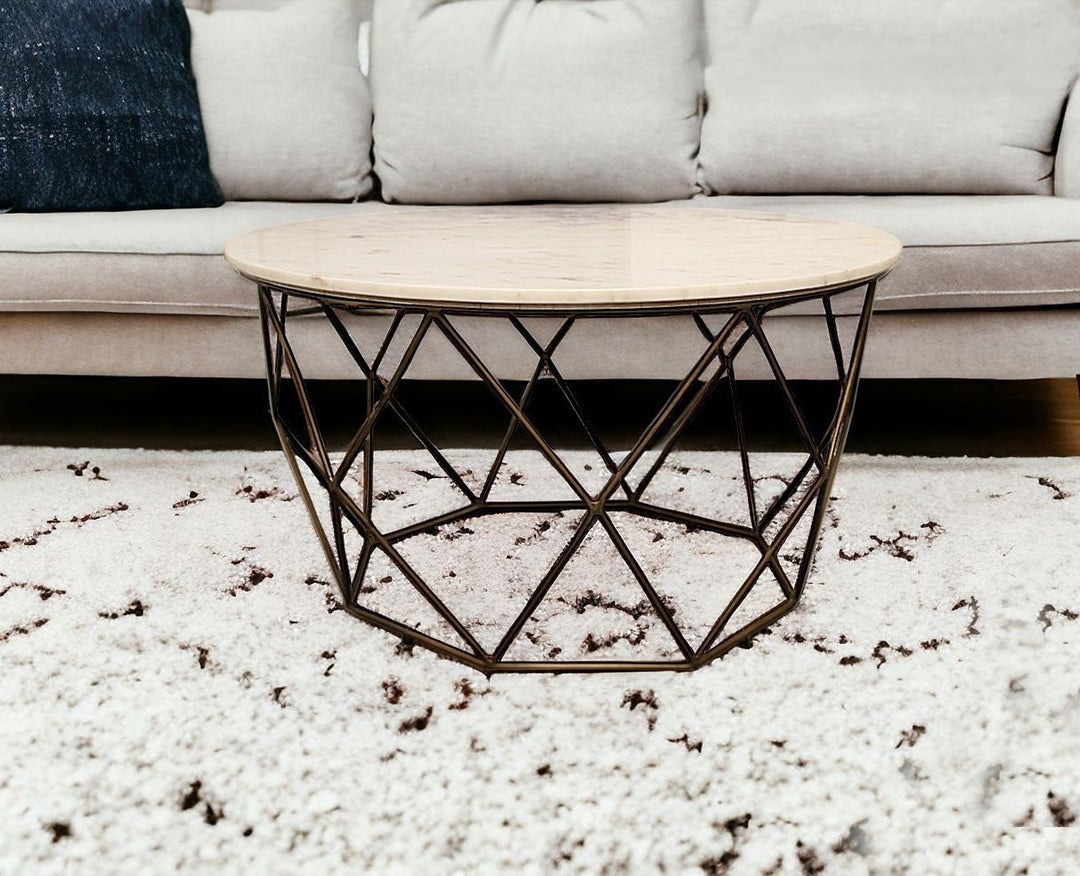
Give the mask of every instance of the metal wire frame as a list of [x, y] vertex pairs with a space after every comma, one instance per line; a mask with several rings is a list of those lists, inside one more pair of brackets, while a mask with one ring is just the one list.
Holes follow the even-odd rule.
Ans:
[[[395, 306], [388, 332], [371, 362], [363, 355], [342, 320], [342, 313], [387, 312], [387, 301], [363, 301], [317, 292], [261, 284], [258, 289], [272, 419], [282, 447], [327, 558], [347, 612], [404, 639], [484, 672], [594, 672], [699, 669], [792, 611], [803, 594], [851, 419], [876, 287], [876, 278], [773, 300], [682, 304], [613, 311], [545, 308], [534, 312], [518, 307], [429, 306], [403, 302]], [[394, 546], [411, 537], [489, 513], [578, 511], [581, 515], [571, 536], [494, 648], [487, 651]], [[630, 449], [617, 461], [609, 452], [552, 357], [579, 319], [690, 313], [707, 346]], [[506, 660], [507, 652], [595, 525], [606, 531], [681, 656], [671, 660]], [[609, 516], [618, 511], [676, 523], [751, 542], [761, 555], [697, 648], [693, 648]], [[400, 402], [396, 392], [431, 327], [436, 326], [509, 414], [509, 423], [481, 489], [473, 490]], [[723, 384], [730, 393], [751, 525], [747, 526], [656, 505], [643, 499], [647, 488], [702, 405]], [[384, 534], [372, 521], [375, 426], [386, 411], [393, 412], [467, 500], [460, 508]], [[752, 340], [764, 354], [807, 453], [807, 461], [768, 507], [758, 510], [734, 366], [737, 355]], [[288, 337], [288, 320], [315, 312], [328, 320], [365, 381], [365, 416], [339, 461], [333, 462], [314, 412], [304, 376]], [[764, 318], [775, 308], [806, 300], [820, 300], [839, 385], [838, 399], [822, 439], [815, 438], [767, 337]], [[597, 493], [588, 492], [531, 419], [526, 409], [540, 379], [551, 378], [608, 471], [608, 480]], [[375, 549], [380, 549], [469, 649], [461, 648], [362, 605], [359, 600], [368, 564]], [[507, 320], [538, 358], [531, 376], [515, 399], [453, 325], [452, 318], [465, 315]], [[517, 431], [523, 430], [574, 493], [574, 500], [494, 501], [489, 496], [507, 452]], [[726, 630], [729, 621], [767, 570], [779, 584], [784, 599], [739, 629]], [[862, 289], [862, 303], [853, 342], [846, 362], [831, 299]], [[779, 562], [779, 552], [807, 513], [813, 514], [793, 581]], [[408, 315], [420, 318], [405, 350], [389, 377], [380, 370]], [[530, 315], [559, 316], [563, 321], [547, 345], [539, 343], [521, 320]], [[327, 494], [331, 531], [325, 531], [300, 465], [309, 472]], [[304, 435], [282, 416], [282, 389], [287, 385], [300, 408]], [[361, 454], [364, 467], [362, 495], [357, 502], [342, 484]], [[646, 452], [658, 445], [658, 455], [635, 486], [627, 478]], [[363, 539], [355, 559], [346, 549], [345, 526], [351, 526]], [[714, 315], [727, 317], [719, 331], [711, 330], [704, 317]], [[770, 540], [765, 530], [787, 513]], [[292, 298], [308, 304], [290, 308]]]

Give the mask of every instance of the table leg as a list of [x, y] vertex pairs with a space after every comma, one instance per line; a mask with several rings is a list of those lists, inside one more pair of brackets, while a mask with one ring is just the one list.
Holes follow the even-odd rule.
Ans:
[[[874, 282], [864, 286], [820, 292], [822, 323], [835, 359], [839, 388], [837, 404], [824, 434], [815, 435], [768, 340], [769, 305], [710, 308], [693, 315], [705, 347], [632, 447], [618, 459], [609, 451], [552, 356], [577, 320], [598, 315], [569, 313], [551, 342], [539, 344], [516, 312], [484, 314], [510, 323], [538, 359], [532, 377], [521, 394], [511, 394], [455, 326], [457, 312], [434, 308], [408, 310], [419, 321], [406, 329], [403, 310], [397, 313], [379, 350], [369, 358], [361, 351], [347, 329], [345, 320], [363, 307], [333, 303], [312, 294], [259, 288], [272, 418], [348, 612], [390, 632], [487, 673], [510, 671], [613, 671], [698, 668], [744, 642], [794, 608], [803, 592], [851, 419], [874, 294]], [[482, 645], [468, 624], [440, 598], [438, 583], [426, 581], [399, 550], [409, 539], [488, 514], [560, 511], [580, 515], [562, 548], [508, 622], [495, 647]], [[560, 659], [514, 660], [511, 651], [562, 572], [592, 532], [604, 534], [629, 569], [659, 630], [670, 636], [670, 658], [650, 660], [588, 659], [582, 654], [562, 654]], [[507, 430], [480, 488], [471, 487], [403, 404], [398, 390], [428, 331], [439, 331], [510, 417]], [[696, 645], [690, 641], [677, 614], [647, 571], [648, 564], [631, 549], [613, 515], [629, 515], [701, 530], [752, 546], [760, 555]], [[725, 391], [730, 397], [749, 523], [703, 515], [650, 500], [647, 492], [691, 422], [709, 399]], [[390, 412], [400, 420], [464, 499], [458, 508], [386, 533], [374, 524], [375, 436], [379, 420]], [[312, 407], [309, 389], [288, 332], [296, 301], [323, 314], [356, 364], [358, 378], [366, 380], [362, 421], [342, 454], [331, 453]], [[759, 499], [739, 397], [736, 364], [747, 349], [755, 349], [768, 364], [806, 451], [806, 460], [775, 497]], [[600, 489], [588, 489], [528, 413], [532, 390], [541, 376], [550, 377], [607, 469], [607, 480]], [[513, 435], [528, 434], [540, 454], [565, 483], [573, 497], [565, 500], [492, 500], [492, 489]], [[376, 551], [388, 559], [454, 638], [453, 642], [431, 630], [419, 630], [365, 604], [363, 599], [369, 564]], [[862, 310], [850, 349], [845, 355], [831, 298], [852, 292], [862, 295]], [[745, 618], [748, 595], [763, 585], [775, 588], [775, 603]], [[389, 374], [383, 365], [393, 340], [408, 338], [404, 352]], [[345, 488], [357, 465], [364, 472], [359, 498]], [[721, 314], [725, 321], [718, 331], [707, 328], [705, 313]], [[799, 557], [797, 572], [790, 575], [784, 566], [788, 552]], [[646, 454], [657, 451], [647, 467]]]

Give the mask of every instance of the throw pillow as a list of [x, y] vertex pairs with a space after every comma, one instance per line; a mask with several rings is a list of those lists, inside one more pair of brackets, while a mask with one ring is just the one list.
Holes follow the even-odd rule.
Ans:
[[705, 74], [708, 108], [703, 124], [699, 159], [708, 190], [713, 193], [1051, 194], [1055, 144], [1066, 95], [1080, 68], [1080, 3], [1069, 0], [706, 0], [705, 10], [710, 63]]
[[355, 0], [249, 0], [227, 6], [214, 2], [209, 13], [189, 9], [192, 32], [192, 55], [213, 171], [229, 200], [353, 200], [371, 191], [371, 106], [366, 79], [360, 70], [357, 48], [361, 12]]
[[693, 0], [593, 0], [587, 2], [376, 0], [372, 19], [371, 80], [375, 117], [375, 164], [385, 200], [404, 203], [454, 204], [541, 200], [586, 201], [650, 201], [689, 198], [696, 192], [696, 155], [699, 145], [702, 62], [700, 55], [700, 2]]
[[189, 59], [190, 35], [182, 0], [0, 0], [0, 210], [35, 211], [99, 210], [218, 206], [223, 197], [210, 171], [197, 94]]

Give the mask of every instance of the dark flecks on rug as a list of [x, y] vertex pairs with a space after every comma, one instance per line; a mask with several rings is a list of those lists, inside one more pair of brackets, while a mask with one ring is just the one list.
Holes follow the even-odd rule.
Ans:
[[[69, 464], [65, 467], [71, 471], [78, 477], [83, 477], [86, 470], [90, 464], [88, 460], [84, 462], [75, 464]], [[102, 476], [100, 467], [94, 465], [90, 470], [92, 475], [91, 480], [100, 480], [104, 481], [109, 479]]]
[[901, 731], [900, 738], [895, 747], [897, 749], [904, 745], [910, 747], [914, 747], [918, 741], [926, 732], [926, 726], [919, 724], [913, 724], [910, 730]]
[[800, 864], [802, 873], [806, 876], [814, 876], [824, 871], [825, 865], [820, 859], [815, 848], [811, 846], [805, 846], [801, 840], [796, 843], [797, 851], [797, 858]]
[[742, 815], [730, 818], [721, 823], [713, 822], [712, 827], [718, 831], [722, 830], [729, 835], [730, 848], [717, 855], [709, 857], [701, 861], [699, 866], [703, 873], [709, 876], [721, 876], [729, 872], [729, 868], [740, 856], [738, 849], [741, 840], [749, 827], [752, 816], [751, 812]]
[[633, 690], [625, 693], [621, 705], [628, 706], [630, 711], [634, 711], [638, 706], [642, 706], [645, 713], [647, 726], [650, 732], [654, 729], [658, 717], [656, 713], [660, 705], [655, 693], [652, 689], [644, 690]]
[[98, 616], [104, 619], [113, 620], [128, 616], [141, 617], [149, 611], [149, 606], [145, 604], [139, 599], [133, 599], [125, 608], [120, 610], [100, 612]]
[[1069, 498], [1071, 494], [1063, 490], [1049, 478], [1043, 477], [1037, 477], [1038, 484], [1051, 490], [1055, 494], [1051, 497], [1055, 500], [1063, 500]]
[[203, 805], [202, 816], [203, 820], [207, 825], [214, 826], [224, 817], [224, 809], [220, 805], [216, 807], [203, 796], [203, 784], [201, 780], [193, 781], [180, 800], [179, 807], [182, 812], [194, 809], [201, 804]]
[[258, 565], [252, 565], [248, 571], [246, 576], [240, 583], [228, 587], [225, 592], [234, 597], [240, 592], [249, 592], [266, 580], [274, 577], [274, 573]]
[[1069, 609], [1058, 609], [1053, 605], [1048, 603], [1039, 611], [1037, 619], [1043, 626], [1044, 632], [1054, 624], [1050, 615], [1057, 615], [1068, 621], [1076, 620], [1080, 615], [1076, 612]]
[[15, 636], [28, 635], [34, 630], [42, 627], [49, 623], [49, 618], [39, 618], [31, 622], [24, 624], [18, 624], [0, 633], [0, 643], [5, 642]]
[[433, 714], [434, 710], [432, 706], [428, 706], [422, 714], [416, 715], [405, 720], [399, 725], [398, 732], [403, 733], [425, 730], [428, 726]]
[[178, 501], [173, 503], [172, 508], [177, 509], [185, 508], [199, 503], [205, 501], [202, 497], [201, 499], [198, 491], [190, 490], [187, 497]]
[[479, 690], [474, 687], [472, 682], [467, 678], [462, 678], [453, 683], [454, 690], [460, 695], [459, 701], [448, 704], [448, 709], [456, 711], [460, 711], [468, 708], [474, 697], [482, 697], [490, 693], [490, 688]]
[[956, 611], [964, 608], [968, 608], [971, 614], [971, 618], [967, 625], [964, 635], [965, 638], [981, 634], [976, 625], [979, 619], [979, 604], [975, 596], [970, 596], [956, 602], [952, 607], [951, 611]]
[[[0, 552], [7, 550], [16, 545], [29, 546], [36, 546], [40, 539], [56, 532], [65, 522], [54, 516], [45, 522], [46, 528], [35, 529], [31, 534], [0, 541]], [[89, 522], [106, 518], [112, 515], [129, 510], [129, 505], [121, 502], [93, 512], [79, 516], [73, 516], [65, 523], [78, 526]]]
[[683, 744], [687, 751], [700, 753], [702, 751], [703, 743], [701, 739], [692, 739], [685, 732], [682, 736], [674, 738], [669, 738], [667, 741], [678, 744]]
[[382, 681], [382, 689], [385, 700], [390, 704], [395, 705], [399, 703], [404, 693], [404, 689], [396, 677], [392, 677]]
[[[484, 677], [347, 617], [284, 464], [278, 456], [199, 454], [197, 482], [191, 456], [110, 451], [75, 475], [69, 452], [16, 451], [6, 456], [5, 492], [13, 482], [29, 499], [7, 505], [0, 559], [0, 649], [5, 659], [0, 745], [14, 759], [0, 791], [0, 806], [24, 817], [6, 820], [0, 861], [13, 854], [21, 873], [50, 868], [102, 873], [124, 867], [97, 838], [118, 836], [121, 849], [140, 849], [140, 824], [161, 824], [154, 853], [169, 869], [207, 857], [206, 870], [259, 867], [393, 869], [415, 856], [475, 873], [477, 840], [533, 869], [659, 871], [811, 873], [857, 869], [935, 872], [963, 852], [989, 873], [1002, 849], [1035, 873], [1043, 845], [1025, 843], [1026, 832], [1079, 826], [1068, 748], [1076, 686], [1067, 684], [1080, 608], [1070, 598], [1070, 554], [1080, 513], [1080, 470], [1072, 460], [1039, 463], [1045, 483], [1010, 461], [846, 459], [804, 601], [749, 651], [738, 650], [696, 674], [660, 674], [629, 682], [621, 675]], [[549, 600], [574, 633], [559, 643], [574, 652], [590, 630], [599, 649], [611, 633], [629, 635], [652, 610], [641, 591], [609, 591], [598, 573]], [[440, 528], [438, 547], [460, 552], [433, 572], [469, 582], [469, 550], [490, 528], [471, 520]], [[516, 559], [561, 537], [571, 524], [543, 514], [504, 534]], [[409, 487], [386, 510], [400, 514], [418, 487], [440, 490], [448, 479], [400, 475], [432, 464], [390, 455], [394, 487]], [[670, 566], [691, 537], [648, 520], [638, 534]], [[316, 795], [331, 791], [345, 813], [365, 812], [363, 831], [351, 814], [329, 815]], [[178, 758], [153, 758], [153, 775], [142, 766], [152, 738]], [[415, 806], [415, 791], [426, 783], [443, 789], [431, 805]], [[539, 470], [516, 464], [522, 493], [540, 480]], [[344, 751], [365, 781], [353, 781], [333, 760]], [[507, 830], [479, 836], [472, 823], [496, 825], [509, 816]], [[705, 584], [721, 577], [711, 555], [701, 565]], [[100, 769], [110, 755], [140, 771]], [[72, 703], [80, 708], [80, 725], [67, 721]], [[36, 730], [50, 706], [49, 734]], [[384, 588], [380, 570], [364, 586]], [[631, 851], [627, 832], [645, 837]]]
[[1055, 826], [1060, 827], [1068, 827], [1073, 825], [1076, 821], [1077, 817], [1072, 811], [1067, 801], [1062, 797], [1055, 795], [1051, 790], [1048, 794], [1047, 806]]
[[34, 584], [23, 582], [15, 582], [0, 589], [0, 597], [5, 596], [8, 592], [18, 589], [29, 589], [37, 593], [41, 601], [47, 601], [52, 597], [58, 595], [66, 595], [67, 591], [59, 589], [50, 588], [40, 584]]
[[52, 841], [54, 844], [72, 837], [72, 829], [70, 824], [66, 822], [51, 822], [45, 825], [45, 829], [52, 833]]
[[237, 489], [236, 494], [246, 497], [251, 503], [268, 498], [279, 498], [283, 501], [291, 501], [294, 496], [283, 494], [281, 489], [277, 487], [265, 488], [258, 488], [250, 484], [243, 484]]
[[931, 544], [946, 531], [941, 524], [932, 519], [920, 524], [920, 528], [923, 532], [912, 534], [901, 529], [893, 536], [888, 537], [872, 534], [869, 537], [872, 544], [861, 550], [840, 549], [837, 554], [841, 560], [852, 561], [862, 559], [879, 550], [883, 550], [891, 556], [913, 563], [916, 556], [911, 548], [920, 543]]
[[[324, 602], [328, 615], [345, 609], [345, 605], [340, 598], [338, 588], [336, 584], [314, 575], [308, 575], [303, 582], [308, 586], [318, 586], [326, 588], [324, 596]], [[369, 593], [374, 591], [375, 587], [361, 587], [359, 593]], [[380, 583], [389, 583], [390, 578], [385, 578]]]

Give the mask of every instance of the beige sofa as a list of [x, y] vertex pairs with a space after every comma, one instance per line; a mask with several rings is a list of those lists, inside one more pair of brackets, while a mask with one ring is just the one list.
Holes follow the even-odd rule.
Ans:
[[[1069, 98], [1080, 67], [1080, 4], [1071, 0], [373, 0], [290, 0], [189, 0], [194, 66], [214, 172], [229, 201], [218, 209], [89, 214], [0, 214], [0, 373], [258, 377], [263, 364], [254, 289], [229, 269], [220, 255], [227, 238], [258, 226], [359, 212], [430, 209], [427, 205], [541, 200], [662, 202], [674, 209], [736, 208], [819, 215], [866, 223], [894, 233], [906, 244], [902, 264], [882, 283], [863, 375], [874, 377], [1039, 378], [1080, 374], [1080, 97]], [[678, 372], [679, 326], [671, 318], [596, 324], [614, 355], [600, 359], [587, 334], [568, 342], [564, 371], [579, 377], [674, 377]], [[787, 365], [795, 377], [829, 377], [829, 362], [811, 342], [815, 316], [776, 316], [770, 334], [791, 351]], [[414, 376], [467, 378], [465, 366], [434, 358]], [[349, 375], [348, 363], [327, 346], [317, 378]], [[322, 346], [325, 325], [306, 324], [305, 342]], [[618, 350], [630, 344], [646, 352], [628, 361]]]

